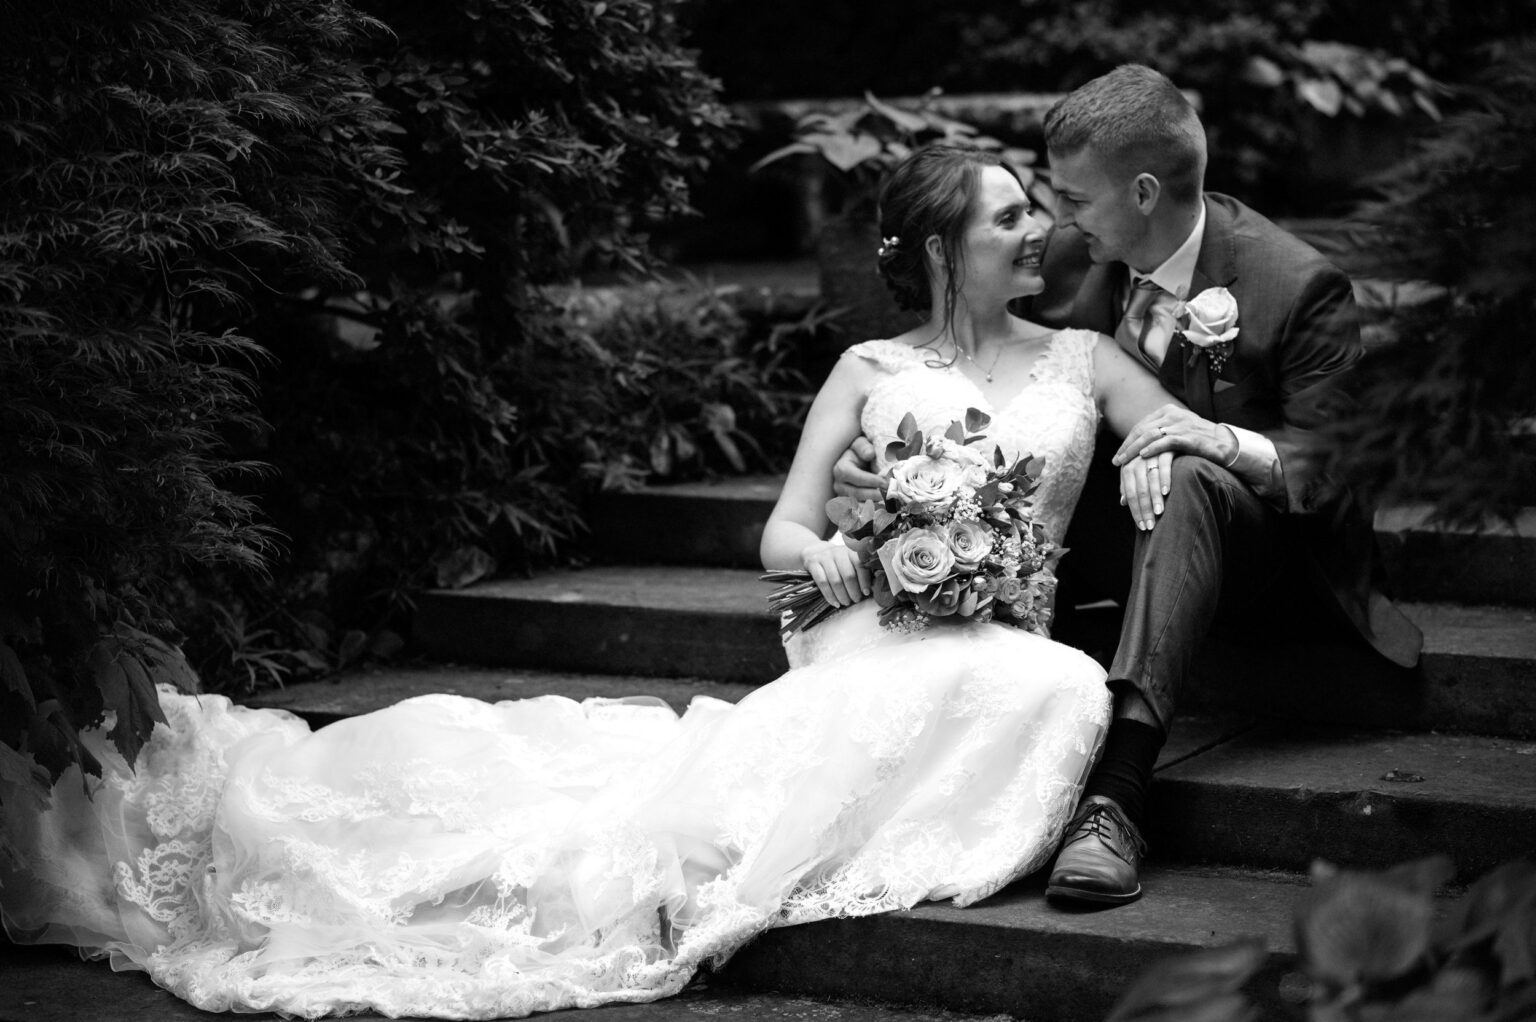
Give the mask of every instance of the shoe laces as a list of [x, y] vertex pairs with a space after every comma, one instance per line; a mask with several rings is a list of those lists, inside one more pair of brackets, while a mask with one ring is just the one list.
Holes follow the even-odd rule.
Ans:
[[1128, 862], [1129, 858], [1121, 853], [1121, 847], [1127, 843], [1133, 848], [1138, 858], [1146, 857], [1147, 846], [1138, 829], [1125, 815], [1118, 805], [1112, 802], [1096, 802], [1087, 803], [1079, 809], [1067, 827], [1068, 837], [1066, 843], [1070, 844], [1092, 835], [1097, 837], [1112, 851]]

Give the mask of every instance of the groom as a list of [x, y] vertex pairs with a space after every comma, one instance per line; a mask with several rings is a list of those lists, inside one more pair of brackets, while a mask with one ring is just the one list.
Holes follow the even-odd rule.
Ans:
[[[1046, 115], [1045, 134], [1058, 217], [1044, 256], [1045, 289], [1025, 306], [1028, 317], [1052, 326], [1089, 328], [1111, 336], [1186, 406], [1166, 405], [1136, 425], [1116, 448], [1101, 435], [1096, 470], [1074, 520], [1070, 545], [1089, 555], [1114, 549], [1127, 517], [1104, 498], [1103, 482], [1116, 489], [1122, 465], [1146, 474], [1147, 499], [1130, 501], [1136, 526], [1123, 628], [1107, 678], [1115, 697], [1114, 719], [1050, 877], [1046, 895], [1055, 900], [1117, 905], [1140, 897], [1141, 822], [1155, 764], [1196, 649], [1212, 628], [1288, 636], [1339, 627], [1405, 668], [1418, 662], [1420, 632], [1372, 586], [1373, 536], [1369, 511], [1325, 483], [1308, 457], [1312, 430], [1326, 418], [1329, 395], [1362, 353], [1349, 279], [1314, 250], [1231, 197], [1202, 191], [1207, 148], [1202, 124], [1186, 98], [1166, 77], [1144, 66], [1126, 64], [1064, 96]], [[870, 485], [851, 451], [834, 468], [839, 493]], [[1125, 595], [1123, 566], [1119, 580], [1095, 595]], [[1174, 454], [1167, 479], [1157, 471], [1164, 452]]]

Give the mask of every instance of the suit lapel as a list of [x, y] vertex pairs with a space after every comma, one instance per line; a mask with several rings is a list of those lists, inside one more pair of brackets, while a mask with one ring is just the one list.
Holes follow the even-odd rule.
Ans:
[[1190, 297], [1211, 286], [1229, 287], [1236, 278], [1236, 241], [1232, 214], [1223, 206], [1206, 197], [1206, 227], [1191, 284]]
[[[1236, 278], [1236, 242], [1231, 214], [1223, 206], [1205, 197], [1206, 221], [1205, 230], [1187, 298], [1191, 298], [1210, 287], [1228, 287]], [[1214, 381], [1207, 358], [1195, 356], [1193, 346], [1181, 338], [1177, 352], [1170, 351], [1164, 361], [1161, 376], [1165, 388], [1173, 392], [1170, 377], [1179, 378], [1183, 398], [1192, 410], [1209, 420], [1215, 421], [1213, 391]]]

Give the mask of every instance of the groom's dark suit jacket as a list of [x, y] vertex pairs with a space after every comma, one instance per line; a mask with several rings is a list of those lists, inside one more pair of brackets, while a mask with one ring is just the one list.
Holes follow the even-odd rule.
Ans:
[[[1170, 345], [1159, 374], [1164, 388], [1206, 418], [1260, 432], [1273, 441], [1283, 469], [1285, 524], [1306, 552], [1306, 570], [1317, 586], [1330, 594], [1349, 621], [1381, 654], [1406, 667], [1418, 662], [1421, 633], [1373, 586], [1374, 542], [1370, 511], [1346, 491], [1326, 485], [1310, 455], [1314, 431], [1327, 413], [1325, 399], [1362, 352], [1350, 280], [1318, 252], [1230, 196], [1206, 194], [1207, 223], [1189, 295], [1214, 286], [1227, 287], [1237, 301], [1239, 333], [1230, 358], [1217, 376], [1182, 338]], [[1122, 313], [1128, 270], [1123, 263], [1093, 265], [1078, 230], [1053, 231], [1046, 248], [1043, 271], [1047, 287], [1026, 306], [1028, 316], [1047, 325], [1086, 328], [1113, 335]]]

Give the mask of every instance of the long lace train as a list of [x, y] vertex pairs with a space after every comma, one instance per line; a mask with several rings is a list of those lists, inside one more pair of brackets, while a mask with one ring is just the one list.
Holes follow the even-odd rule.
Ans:
[[[5, 872], [0, 899], [12, 935], [95, 948], [207, 1010], [276, 1010], [304, 1016], [359, 1010], [449, 1018], [486, 1018], [665, 996], [679, 990], [703, 962], [722, 959], [767, 926], [906, 907], [929, 897], [970, 903], [1042, 863], [1073, 804], [1108, 713], [1101, 670], [1081, 653], [999, 625], [940, 628], [911, 637], [878, 632], [875, 646], [793, 671], [735, 705], [699, 698], [681, 719], [659, 701], [543, 698], [492, 705], [449, 695], [422, 697], [311, 733], [290, 714], [236, 708], [220, 697], [164, 694], [170, 725], [159, 729], [132, 773], [96, 731], [87, 737], [107, 765], [107, 779], [89, 801], [70, 783], [59, 786], [56, 807], [32, 826], [28, 873]], [[850, 632], [869, 634], [856, 618], [875, 609], [864, 604], [839, 616]]]

